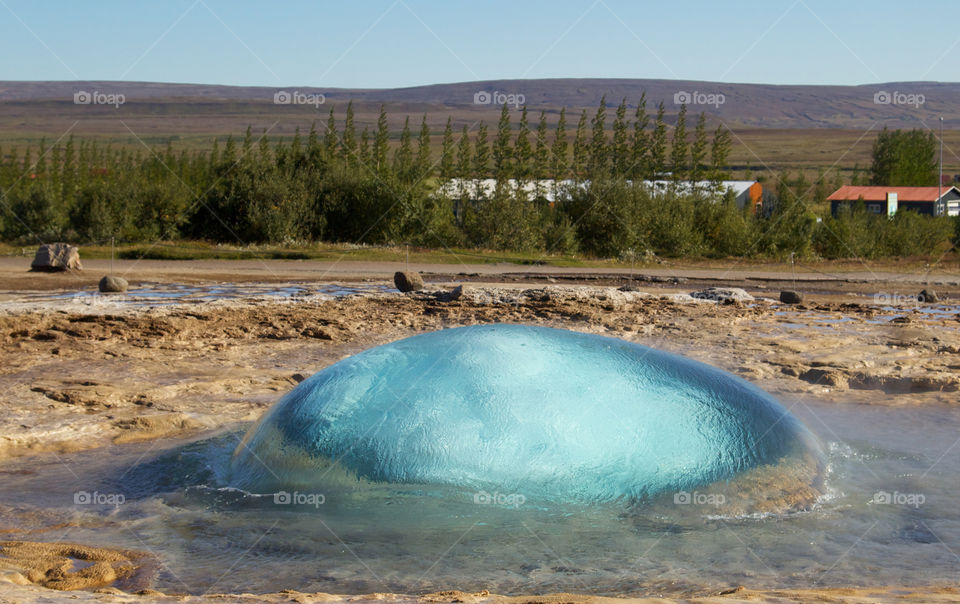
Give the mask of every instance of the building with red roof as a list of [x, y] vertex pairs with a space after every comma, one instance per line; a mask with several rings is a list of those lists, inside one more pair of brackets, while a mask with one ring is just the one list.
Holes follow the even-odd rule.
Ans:
[[826, 198], [831, 202], [831, 213], [836, 217], [842, 208], [862, 204], [868, 211], [879, 214], [885, 214], [902, 209], [910, 210], [933, 216], [960, 216], [960, 190], [953, 186], [935, 187], [908, 187], [862, 186], [845, 185]]

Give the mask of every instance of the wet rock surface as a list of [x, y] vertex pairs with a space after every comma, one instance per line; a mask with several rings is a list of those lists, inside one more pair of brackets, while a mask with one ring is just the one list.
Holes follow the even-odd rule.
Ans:
[[0, 581], [23, 585], [33, 584], [60, 591], [99, 588], [114, 585], [120, 585], [128, 589], [146, 586], [157, 564], [148, 553], [101, 548], [67, 543], [51, 543], [24, 541], [0, 541]]
[[609, 335], [683, 354], [739, 374], [777, 395], [810, 395], [845, 401], [900, 405], [931, 403], [956, 404], [960, 380], [960, 312], [924, 312], [921, 307], [895, 308], [832, 302], [791, 307], [765, 300], [739, 305], [710, 304], [681, 293], [624, 292], [612, 287], [562, 286], [523, 288], [466, 284], [459, 288], [401, 294], [363, 294], [334, 299], [278, 302], [259, 300], [135, 309], [108, 303], [92, 306], [8, 311], [0, 316], [0, 345], [5, 361], [0, 371], [0, 457], [78, 450], [126, 440], [165, 438], [252, 419], [297, 382], [291, 376], [309, 375], [356, 351], [424, 331], [488, 322], [528, 323]]

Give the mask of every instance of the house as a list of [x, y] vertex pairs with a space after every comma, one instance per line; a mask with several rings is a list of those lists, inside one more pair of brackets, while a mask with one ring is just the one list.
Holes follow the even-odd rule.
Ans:
[[895, 213], [899, 209], [906, 209], [933, 216], [960, 216], [960, 189], [954, 186], [909, 187], [859, 186], [845, 185], [826, 198], [831, 202], [831, 214], [836, 217], [842, 208], [862, 203], [868, 211], [877, 214]]

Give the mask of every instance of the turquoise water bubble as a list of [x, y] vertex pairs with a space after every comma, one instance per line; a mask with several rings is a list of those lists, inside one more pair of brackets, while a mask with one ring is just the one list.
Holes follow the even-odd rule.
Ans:
[[734, 375], [695, 361], [618, 339], [538, 326], [495, 324], [448, 329], [414, 336], [367, 350], [316, 373], [281, 399], [252, 427], [232, 457], [231, 484], [261, 493], [283, 488], [326, 488], [351, 482], [364, 485], [440, 485], [476, 491], [521, 494], [528, 500], [583, 502], [635, 501], [725, 480], [803, 449], [810, 436], [806, 429], [770, 395]]

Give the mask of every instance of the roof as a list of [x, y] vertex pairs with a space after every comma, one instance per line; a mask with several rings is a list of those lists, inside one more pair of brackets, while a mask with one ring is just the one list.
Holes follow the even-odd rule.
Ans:
[[874, 186], [859, 186], [845, 185], [826, 198], [830, 201], [853, 201], [861, 199], [865, 201], [886, 201], [888, 193], [897, 193], [898, 202], [934, 202], [944, 195], [951, 191], [955, 187], [896, 187]]

